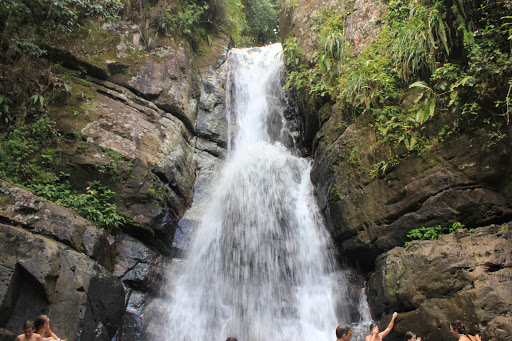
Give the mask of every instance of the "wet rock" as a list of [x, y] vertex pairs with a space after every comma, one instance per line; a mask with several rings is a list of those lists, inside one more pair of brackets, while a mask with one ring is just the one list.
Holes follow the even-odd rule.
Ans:
[[116, 335], [115, 340], [139, 340], [144, 339], [143, 333], [146, 323], [144, 315], [147, 303], [159, 289], [163, 279], [164, 273], [162, 266], [165, 260], [160, 254], [145, 245], [136, 239], [124, 234], [120, 234], [114, 237], [111, 237], [112, 243], [117, 252], [117, 263], [113, 274], [122, 280], [126, 293], [125, 311], [122, 325]]
[[201, 81], [200, 95], [198, 103], [198, 112], [195, 127], [195, 131], [198, 136], [214, 142], [221, 147], [226, 148], [228, 136], [227, 130], [228, 130], [225, 101], [225, 82], [228, 70], [227, 65], [223, 63], [219, 68], [213, 69], [211, 68], [203, 74]]
[[138, 240], [128, 235], [120, 234], [112, 238], [114, 246], [117, 252], [117, 263], [113, 274], [117, 277], [128, 287], [144, 292], [148, 292], [152, 290], [158, 290], [158, 286], [162, 279], [161, 266], [163, 260], [160, 254], [146, 246]]

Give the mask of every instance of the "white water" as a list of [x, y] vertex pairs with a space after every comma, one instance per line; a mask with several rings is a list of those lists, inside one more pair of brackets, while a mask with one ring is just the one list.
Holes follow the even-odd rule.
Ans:
[[[173, 282], [172, 299], [164, 312], [162, 329], [158, 336], [159, 340], [224, 340], [229, 336], [235, 336], [241, 341], [333, 340], [335, 327], [341, 322], [349, 323], [354, 321], [339, 321], [340, 312], [336, 310], [336, 300], [343, 300], [344, 293], [338, 284], [334, 262], [326, 252], [329, 241], [313, 196], [310, 175], [311, 166], [307, 161], [296, 156], [279, 142], [288, 134], [279, 98], [281, 61], [278, 56], [280, 45], [273, 45], [263, 48], [232, 50], [228, 60], [230, 68], [227, 87], [227, 115], [230, 123], [228, 157], [209, 202], [209, 206], [195, 235], [181, 274]], [[279, 130], [269, 126], [269, 122], [278, 122]]]

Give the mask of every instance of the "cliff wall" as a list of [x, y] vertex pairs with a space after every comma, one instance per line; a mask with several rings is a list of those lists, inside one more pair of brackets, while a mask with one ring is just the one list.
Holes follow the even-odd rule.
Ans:
[[[512, 301], [506, 292], [511, 286], [509, 261], [511, 254], [509, 228], [512, 217], [512, 183], [509, 170], [511, 165], [511, 127], [505, 123], [500, 131], [503, 137], [496, 143], [490, 143], [490, 132], [483, 124], [464, 131], [460, 131], [422, 151], [414, 151], [405, 134], [394, 140], [384, 137], [374, 114], [384, 100], [377, 97], [383, 85], [377, 79], [368, 81], [367, 87], [359, 90], [375, 98], [360, 110], [350, 104], [350, 99], [340, 100], [339, 93], [346, 90], [335, 84], [345, 84], [343, 76], [358, 73], [350, 69], [335, 69], [324, 60], [340, 60], [338, 68], [357, 66], [331, 56], [333, 35], [325, 36], [323, 23], [328, 23], [331, 30], [337, 29], [331, 22], [339, 19], [338, 28], [349, 51], [342, 58], [362, 57], [361, 68], [375, 62], [377, 52], [368, 48], [385, 27], [387, 2], [371, 1], [319, 1], [300, 0], [284, 2], [281, 16], [282, 42], [288, 49], [290, 75], [299, 84], [309, 77], [316, 80], [299, 92], [301, 111], [308, 125], [306, 131], [313, 144], [314, 166], [312, 174], [318, 201], [323, 210], [327, 225], [335, 240], [340, 257], [369, 274], [370, 280], [367, 290], [373, 317], [380, 321], [382, 330], [395, 310], [399, 313], [394, 332], [388, 338], [398, 341], [407, 330], [413, 330], [424, 340], [450, 340], [449, 323], [457, 318], [465, 321], [472, 333], [479, 331], [486, 340], [504, 340], [510, 338], [512, 329], [511, 311]], [[449, 235], [436, 241], [416, 241], [404, 249], [410, 230], [437, 226], [450, 227], [456, 222], [474, 229], [472, 235], [459, 238]], [[317, 77], [315, 72], [323, 67], [339, 77], [333, 81], [335, 90], [329, 97], [317, 83], [329, 77]], [[405, 112], [415, 104], [410, 98], [417, 95], [410, 88], [399, 105]], [[358, 81], [362, 82], [367, 75], [361, 70]], [[431, 121], [431, 128], [423, 126], [425, 130], [438, 129]], [[402, 125], [415, 125], [413, 118]], [[375, 78], [383, 74], [375, 69]], [[403, 6], [413, 2], [401, 1]], [[320, 90], [312, 90], [318, 85]]]

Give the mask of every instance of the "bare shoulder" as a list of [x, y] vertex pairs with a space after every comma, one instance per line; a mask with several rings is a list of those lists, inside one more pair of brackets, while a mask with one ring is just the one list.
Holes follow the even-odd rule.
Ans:
[[32, 340], [37, 341], [43, 341], [43, 337], [42, 337], [38, 334], [34, 334], [33, 337], [34, 335], [34, 339]]

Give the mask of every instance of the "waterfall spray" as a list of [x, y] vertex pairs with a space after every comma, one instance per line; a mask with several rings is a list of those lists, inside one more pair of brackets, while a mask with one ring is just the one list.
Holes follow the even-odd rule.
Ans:
[[327, 252], [330, 241], [314, 198], [310, 176], [311, 164], [282, 144], [290, 141], [290, 134], [285, 120], [280, 79], [281, 74], [280, 45], [273, 45], [262, 48], [232, 50], [228, 58], [229, 70], [226, 88], [226, 104], [229, 129], [227, 160], [212, 192], [208, 207], [197, 230], [183, 265], [182, 274], [172, 279], [172, 297], [166, 306], [159, 340], [225, 340], [227, 336], [236, 336], [241, 341], [332, 340], [339, 317], [335, 295], [343, 295], [337, 287], [336, 264]]

